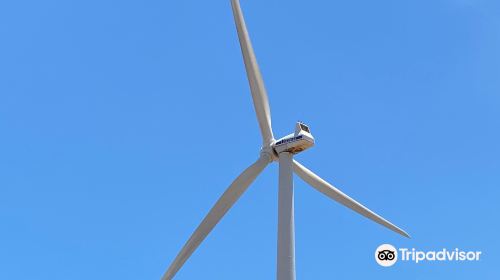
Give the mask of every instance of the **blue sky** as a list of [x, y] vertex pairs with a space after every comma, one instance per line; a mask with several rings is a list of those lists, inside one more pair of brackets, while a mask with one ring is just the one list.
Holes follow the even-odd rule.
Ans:
[[[0, 2], [0, 279], [158, 279], [211, 206], [235, 177], [257, 158], [261, 142], [228, 1], [26, 1]], [[269, 94], [275, 134], [280, 137], [293, 131], [295, 120], [308, 122], [316, 139], [316, 146], [295, 158], [357, 200], [408, 231], [414, 238], [406, 240], [333, 202], [295, 178], [297, 279], [498, 279], [500, 214], [500, 3], [492, 0], [360, 1], [242, 1], [242, 6]], [[176, 279], [274, 279], [275, 273], [277, 205], [277, 165], [272, 165], [264, 172], [183, 267]], [[482, 260], [474, 263], [399, 263], [387, 269], [377, 265], [372, 255], [376, 247], [383, 243], [424, 250], [455, 249], [483, 251]]]

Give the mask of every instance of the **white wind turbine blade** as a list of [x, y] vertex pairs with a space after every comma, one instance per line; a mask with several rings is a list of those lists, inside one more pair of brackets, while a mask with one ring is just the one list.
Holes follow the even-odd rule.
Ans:
[[171, 280], [177, 272], [205, 238], [233, 205], [246, 190], [248, 187], [269, 163], [270, 159], [266, 156], [261, 156], [260, 158], [237, 177], [223, 194], [205, 217], [178, 254], [162, 278], [162, 280]]
[[410, 238], [410, 236], [406, 232], [385, 219], [377, 214], [373, 212], [361, 204], [348, 196], [330, 184], [308, 169], [302, 165], [298, 162], [294, 160], [293, 162], [294, 172], [305, 181], [312, 186], [317, 190], [336, 201], [362, 215], [387, 228], [403, 236]]
[[236, 25], [244, 62], [250, 86], [253, 102], [260, 128], [263, 139], [264, 146], [270, 145], [274, 140], [271, 124], [271, 119], [269, 103], [267, 93], [264, 84], [252, 46], [241, 9], [240, 4], [238, 0], [231, 0], [232, 7], [234, 18]]

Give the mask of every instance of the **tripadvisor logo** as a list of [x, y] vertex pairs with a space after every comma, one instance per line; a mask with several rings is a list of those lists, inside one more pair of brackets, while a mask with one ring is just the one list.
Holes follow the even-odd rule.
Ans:
[[395, 264], [398, 258], [398, 254], [397, 249], [393, 246], [389, 244], [381, 244], [375, 251], [375, 259], [379, 265], [386, 267], [387, 267], [391, 266]]
[[375, 251], [375, 259], [378, 264], [382, 266], [387, 267], [394, 265], [398, 260], [405, 262], [413, 262], [417, 264], [423, 262], [432, 262], [436, 261], [441, 262], [452, 262], [475, 261], [479, 261], [482, 253], [481, 251], [466, 251], [456, 248], [452, 250], [449, 250], [445, 248], [437, 251], [421, 251], [414, 248], [410, 249], [406, 248], [402, 248], [396, 249], [393, 245], [387, 244], [381, 244]]

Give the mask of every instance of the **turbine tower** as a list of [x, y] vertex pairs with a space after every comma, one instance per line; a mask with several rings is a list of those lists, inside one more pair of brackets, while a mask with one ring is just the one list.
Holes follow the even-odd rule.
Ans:
[[314, 145], [314, 139], [307, 125], [301, 122], [296, 123], [295, 132], [277, 140], [275, 140], [272, 130], [270, 109], [267, 94], [251, 43], [240, 6], [239, 0], [231, 0], [233, 13], [255, 110], [261, 132], [263, 143], [258, 160], [241, 173], [231, 184], [212, 208], [182, 248], [163, 276], [161, 280], [171, 280], [186, 261], [216, 225], [267, 165], [273, 162], [279, 162], [278, 224], [277, 280], [295, 280], [294, 206], [293, 177], [293, 172], [314, 188], [328, 197], [383, 226], [405, 237], [410, 237], [406, 232], [351, 198], [293, 159], [294, 155]]

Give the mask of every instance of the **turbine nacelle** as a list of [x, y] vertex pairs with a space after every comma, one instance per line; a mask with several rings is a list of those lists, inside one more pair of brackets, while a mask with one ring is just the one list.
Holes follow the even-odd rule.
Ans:
[[297, 122], [296, 125], [295, 132], [277, 140], [272, 146], [272, 147], [277, 155], [283, 152], [288, 152], [294, 154], [298, 153], [313, 146], [314, 144], [314, 138], [312, 135], [308, 126], [301, 122]]

